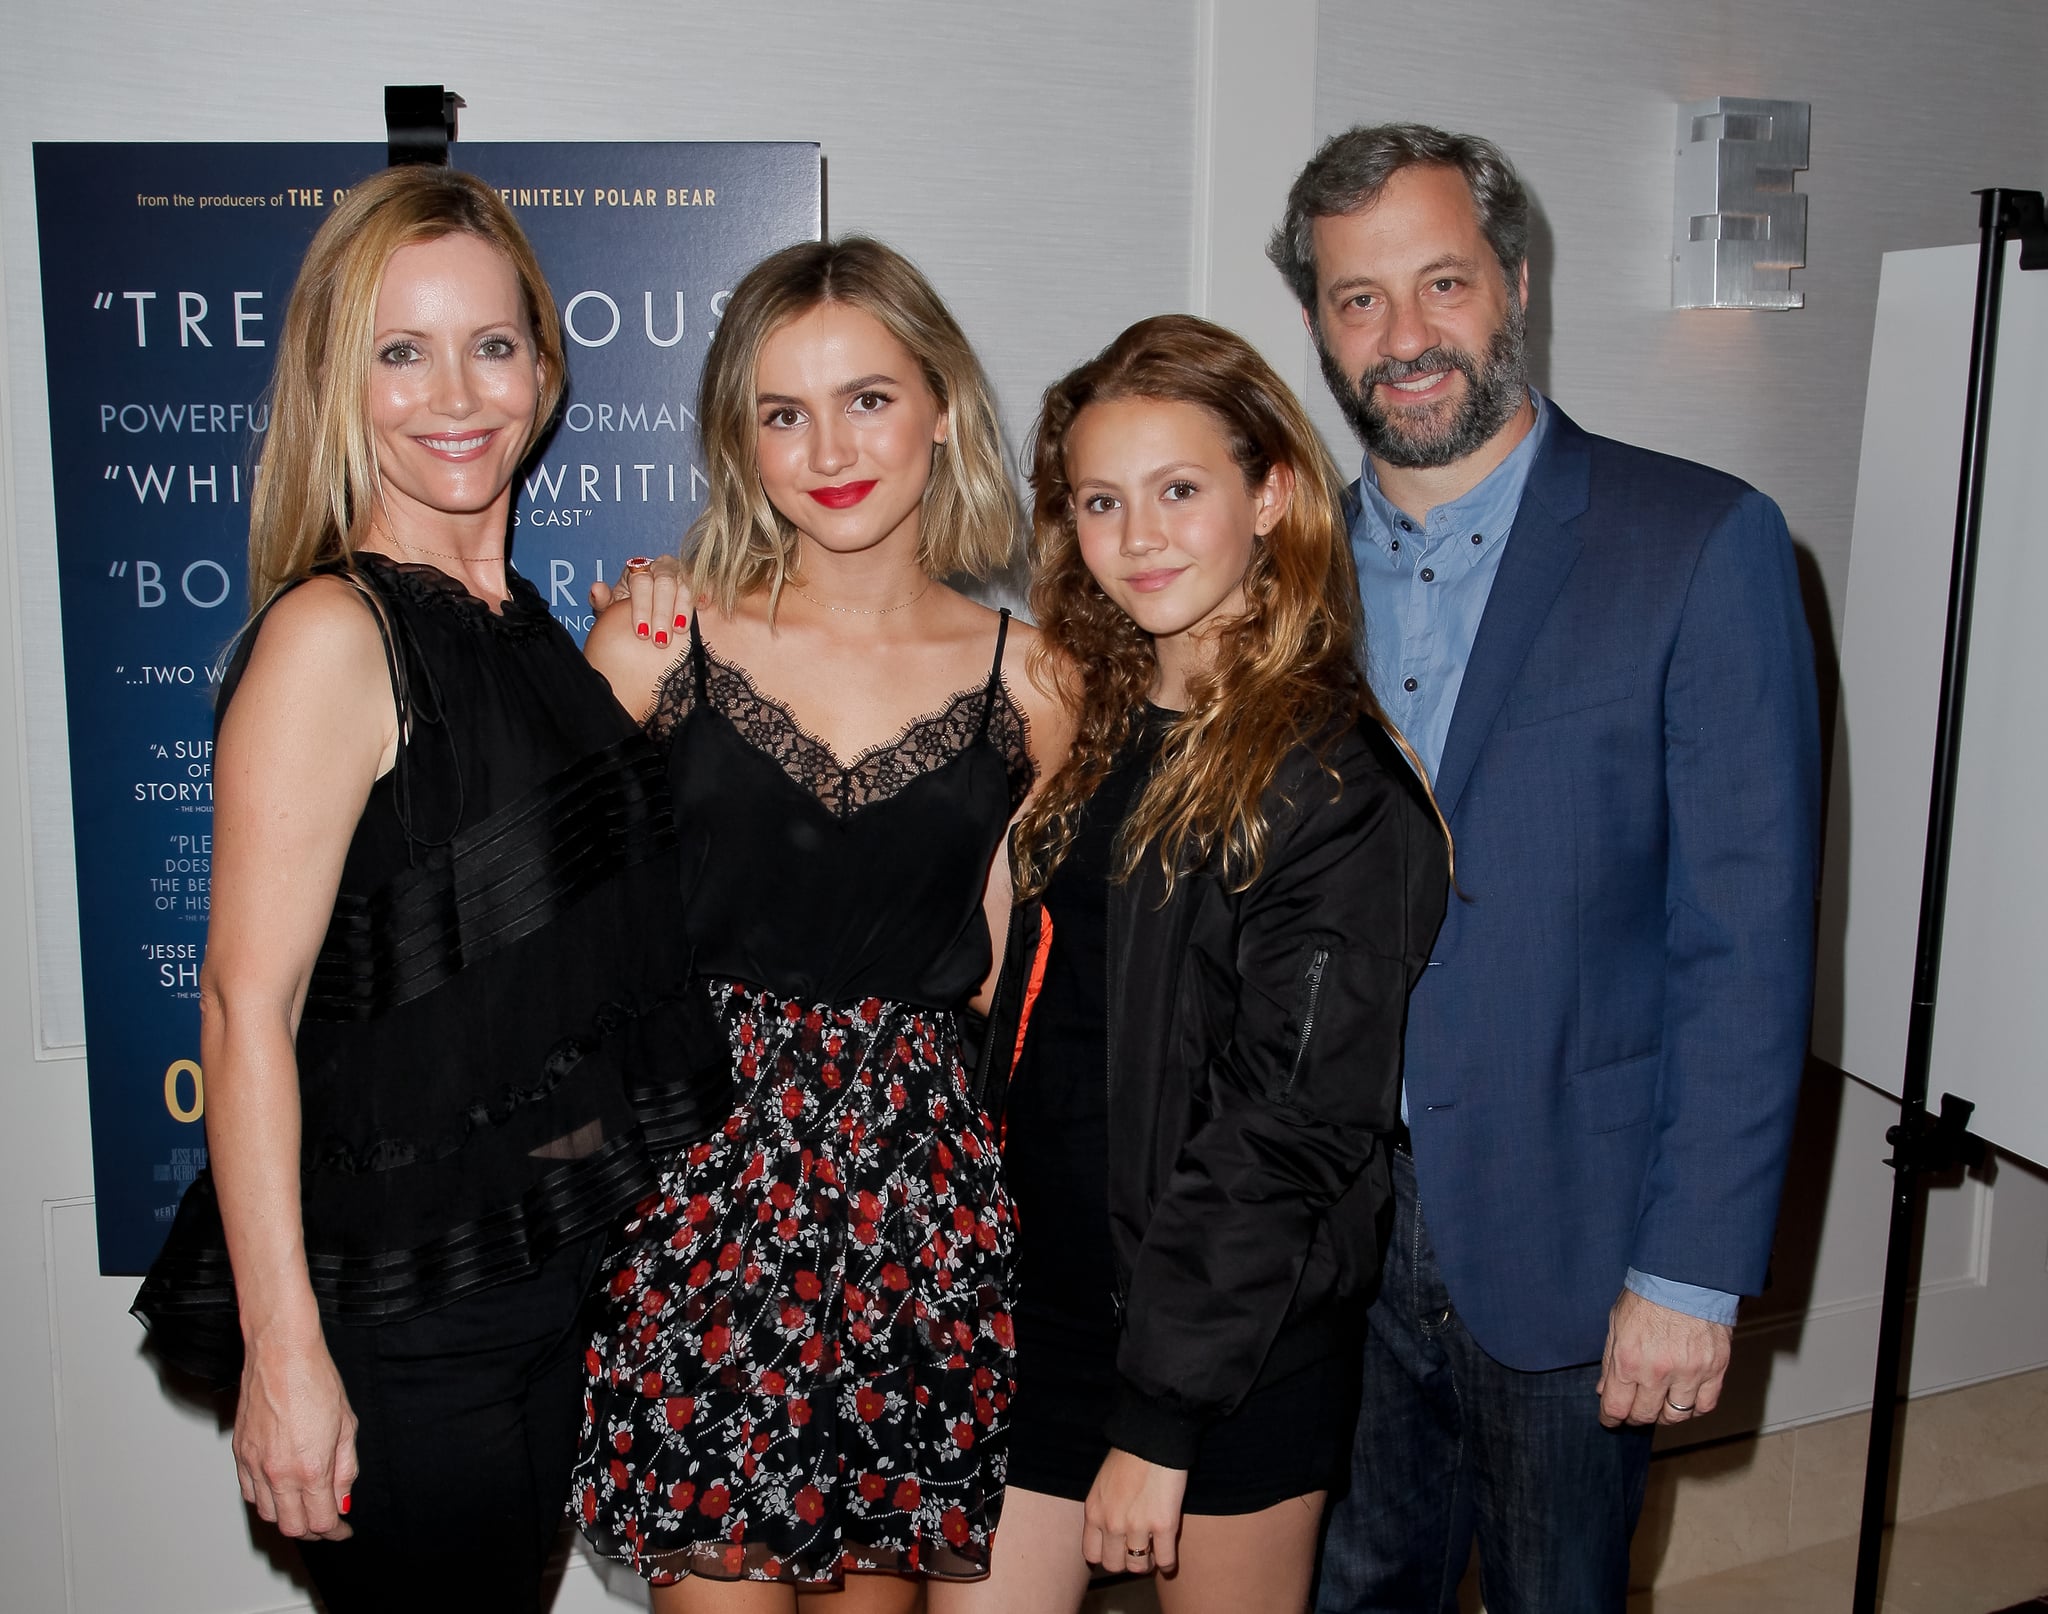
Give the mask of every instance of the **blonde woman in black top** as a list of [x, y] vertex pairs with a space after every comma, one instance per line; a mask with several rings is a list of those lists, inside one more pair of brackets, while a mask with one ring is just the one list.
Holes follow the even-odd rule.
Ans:
[[338, 1613], [412, 1606], [537, 1611], [575, 1452], [579, 1344], [572, 1328], [609, 1228], [653, 1179], [648, 1158], [699, 1136], [723, 1113], [724, 1069], [689, 1069], [709, 1023], [665, 915], [676, 847], [660, 761], [505, 554], [514, 472], [546, 427], [565, 380], [556, 310], [529, 246], [497, 194], [471, 175], [409, 166], [356, 186], [315, 236], [286, 314], [250, 528], [251, 617], [222, 686], [216, 763], [212, 904], [200, 996], [209, 1170], [191, 1188], [136, 1306], [167, 1358], [239, 1389], [232, 1448], [244, 1498], [302, 1547], [324, 1605]]
[[587, 1359], [590, 1401], [574, 1502], [590, 1541], [652, 1580], [657, 1611], [790, 1608], [909, 1609], [925, 1584], [984, 1574], [1001, 1500], [1011, 1382], [1010, 1212], [992, 1135], [966, 1089], [955, 1019], [992, 964], [983, 892], [1009, 822], [1043, 764], [1057, 764], [1064, 716], [1025, 670], [1035, 634], [947, 586], [947, 576], [993, 571], [1012, 555], [1018, 523], [987, 385], [960, 329], [917, 269], [881, 243], [858, 239], [793, 246], [751, 270], [726, 304], [706, 365], [699, 412], [710, 488], [690, 545], [694, 600], [672, 645], [636, 631], [630, 605], [606, 612], [588, 650], [669, 755], [685, 864], [679, 919], [721, 1015], [739, 1099], [719, 1135], [674, 1160], [605, 1272], [606, 1310]]

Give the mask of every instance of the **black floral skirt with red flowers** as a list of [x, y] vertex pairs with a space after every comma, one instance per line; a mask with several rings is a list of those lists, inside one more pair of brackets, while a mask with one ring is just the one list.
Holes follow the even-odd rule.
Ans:
[[738, 1075], [738, 1107], [722, 1131], [675, 1162], [626, 1227], [627, 1247], [609, 1264], [604, 1319], [587, 1353], [586, 1417], [571, 1506], [594, 1547], [660, 1584], [687, 1575], [819, 1583], [867, 1570], [959, 1578], [985, 1574], [1003, 1489], [1014, 1345], [1009, 1305], [1013, 1220], [987, 1122], [966, 1095], [952, 1016], [872, 999], [843, 1009], [791, 1002], [733, 982], [715, 986]]

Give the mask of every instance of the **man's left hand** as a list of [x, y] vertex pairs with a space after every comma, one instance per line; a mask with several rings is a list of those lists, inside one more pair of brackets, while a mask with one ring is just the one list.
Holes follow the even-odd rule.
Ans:
[[1731, 1353], [1732, 1329], [1649, 1301], [1631, 1290], [1624, 1290], [1613, 1308], [1598, 1387], [1603, 1425], [1677, 1423], [1712, 1411], [1717, 1404]]

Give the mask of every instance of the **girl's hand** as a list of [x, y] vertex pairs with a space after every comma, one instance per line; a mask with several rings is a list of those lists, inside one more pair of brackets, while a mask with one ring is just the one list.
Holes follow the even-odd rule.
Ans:
[[672, 635], [686, 628], [693, 601], [682, 581], [680, 559], [668, 553], [642, 563], [640, 557], [628, 561], [621, 574], [622, 588], [615, 588], [599, 580], [592, 583], [588, 596], [594, 614], [601, 615], [615, 604], [630, 601], [635, 636], [665, 648]]
[[1169, 1575], [1177, 1568], [1177, 1544], [1187, 1472], [1158, 1465], [1113, 1447], [1099, 1471], [1084, 1505], [1083, 1557], [1111, 1572], [1145, 1573], [1155, 1568]]

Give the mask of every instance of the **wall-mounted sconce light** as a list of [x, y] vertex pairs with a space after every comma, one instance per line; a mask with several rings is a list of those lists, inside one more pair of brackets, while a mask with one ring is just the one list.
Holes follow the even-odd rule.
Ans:
[[1807, 198], [1793, 190], [1793, 173], [1808, 166], [1810, 105], [1798, 102], [1719, 97], [1678, 107], [1672, 303], [1674, 308], [1794, 309], [1803, 306], [1803, 293], [1789, 289], [1789, 270], [1805, 266]]

